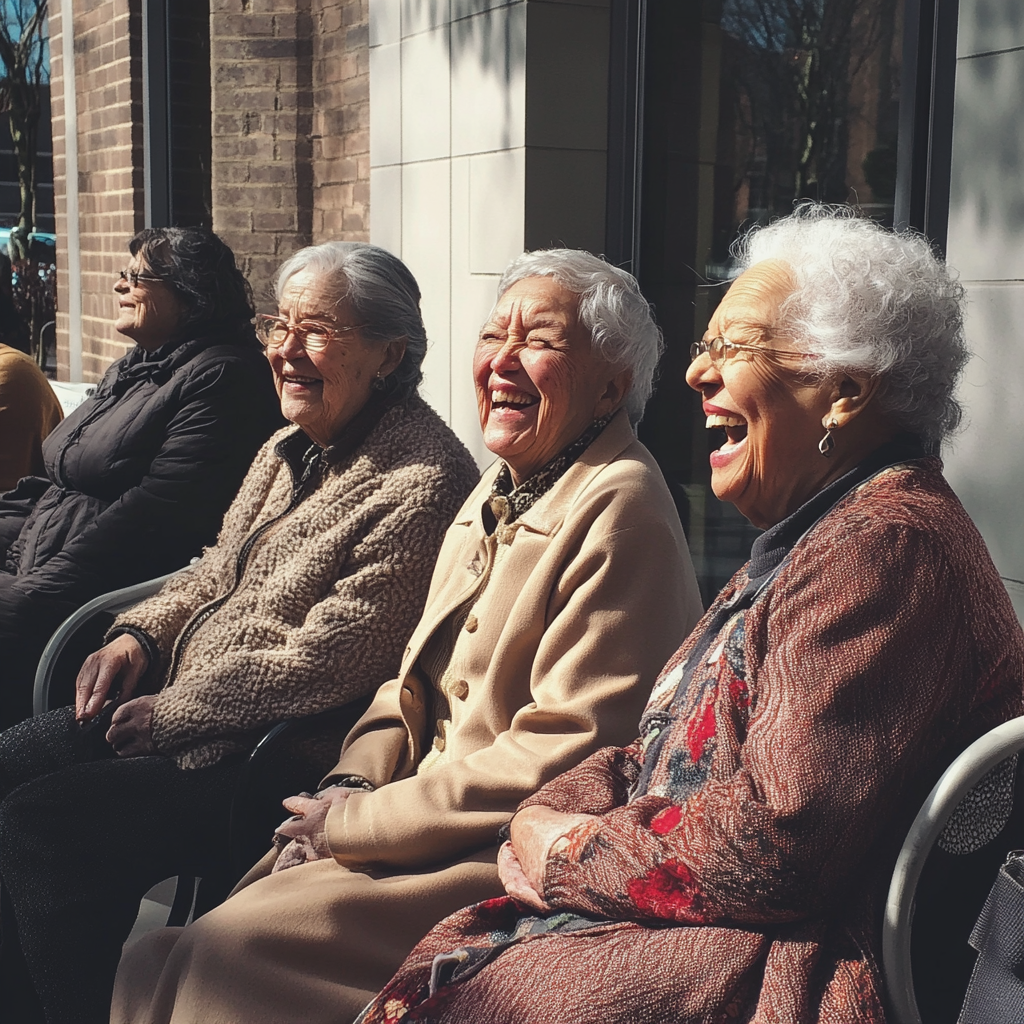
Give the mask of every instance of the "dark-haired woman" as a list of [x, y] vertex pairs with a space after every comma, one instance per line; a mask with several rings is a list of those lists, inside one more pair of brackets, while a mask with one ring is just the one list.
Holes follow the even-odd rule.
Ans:
[[46, 476], [25, 478], [0, 503], [0, 726], [10, 725], [30, 715], [34, 667], [49, 636], [68, 614], [96, 595], [178, 569], [214, 540], [223, 515], [258, 449], [281, 421], [271, 376], [250, 322], [254, 312], [248, 285], [227, 246], [212, 233], [197, 229], [144, 229], [129, 243], [130, 259], [114, 286], [117, 303], [116, 331], [135, 342], [135, 347], [107, 370], [95, 393], [49, 435], [42, 447]]

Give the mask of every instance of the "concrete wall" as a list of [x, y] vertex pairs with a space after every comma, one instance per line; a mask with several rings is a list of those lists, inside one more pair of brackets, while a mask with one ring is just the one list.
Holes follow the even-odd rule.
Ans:
[[421, 284], [423, 312], [431, 344], [425, 364], [425, 395], [484, 464], [492, 459], [481, 444], [470, 367], [478, 330], [494, 302], [496, 282], [506, 263], [525, 248], [562, 244], [600, 252], [604, 245], [607, 100], [608, 0], [370, 0], [370, 183], [373, 205], [370, 239], [402, 257]]
[[1024, 93], [1024, 5], [1018, 0], [961, 0], [960, 4], [948, 258], [969, 290], [968, 338], [973, 354], [960, 395], [966, 410], [965, 428], [946, 454], [947, 475], [982, 532], [1019, 613], [1024, 619], [1024, 530], [1020, 505], [1024, 492], [1024, 219], [1024, 129], [1020, 104]]

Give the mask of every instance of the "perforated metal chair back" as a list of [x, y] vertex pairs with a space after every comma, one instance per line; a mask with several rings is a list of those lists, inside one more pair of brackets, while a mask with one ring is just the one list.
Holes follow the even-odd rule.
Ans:
[[[900, 852], [891, 881], [883, 922], [882, 955], [887, 993], [894, 1024], [936, 1024], [956, 1020], [974, 957], [966, 941], [1000, 863], [1024, 833], [1024, 787], [1020, 783], [1024, 759], [1016, 756], [1024, 747], [1024, 716], [998, 726], [971, 744], [955, 759], [930, 792], [913, 823]], [[930, 944], [929, 957], [920, 953], [922, 942]], [[935, 991], [923, 991], [923, 986], [935, 986]]]

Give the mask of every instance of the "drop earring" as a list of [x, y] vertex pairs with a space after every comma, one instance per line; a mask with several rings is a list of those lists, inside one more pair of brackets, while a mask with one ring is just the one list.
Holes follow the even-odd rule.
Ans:
[[385, 389], [386, 385], [385, 380], [381, 376], [380, 371], [378, 371], [372, 385], [375, 390], [382, 391]]
[[835, 446], [835, 441], [832, 435], [832, 431], [838, 428], [838, 423], [833, 417], [825, 424], [826, 432], [818, 444], [818, 449], [821, 455], [826, 458], [830, 457]]

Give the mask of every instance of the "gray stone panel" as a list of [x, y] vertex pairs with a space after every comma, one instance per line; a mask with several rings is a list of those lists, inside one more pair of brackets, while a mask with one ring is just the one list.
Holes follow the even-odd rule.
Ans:
[[1019, 0], [961, 0], [959, 7], [958, 40], [957, 51], [959, 56], [1003, 50], [1017, 46], [1024, 46], [1024, 4]]

